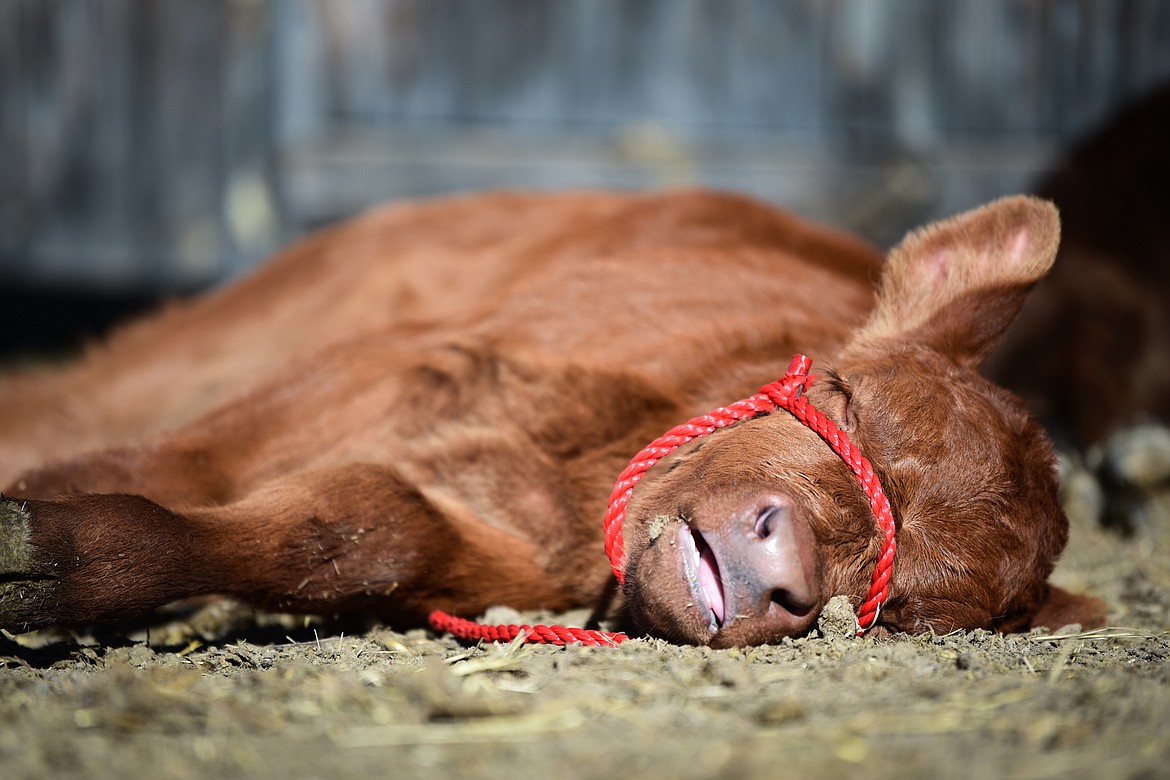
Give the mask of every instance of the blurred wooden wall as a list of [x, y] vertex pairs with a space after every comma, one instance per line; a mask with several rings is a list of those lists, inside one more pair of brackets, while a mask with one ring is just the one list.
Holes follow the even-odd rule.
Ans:
[[196, 287], [241, 272], [290, 237], [378, 200], [484, 187], [647, 186], [694, 183], [741, 189], [889, 242], [908, 225], [1024, 187], [1061, 146], [1143, 91], [1170, 77], [1170, 2], [1145, 0], [555, 0], [0, 0], [0, 283], [171, 290]]

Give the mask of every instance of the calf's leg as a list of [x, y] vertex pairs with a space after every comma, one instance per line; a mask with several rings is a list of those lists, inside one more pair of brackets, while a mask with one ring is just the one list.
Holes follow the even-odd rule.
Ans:
[[573, 601], [532, 564], [536, 557], [530, 543], [485, 524], [459, 503], [440, 494], [429, 496], [400, 477], [391, 467], [352, 465], [326, 471], [302, 473], [273, 482], [229, 505], [172, 511], [142, 497], [122, 494], [86, 494], [46, 500], [0, 500], [0, 627], [17, 632], [55, 624], [76, 624], [129, 618], [178, 599], [207, 594], [227, 594], [266, 608], [303, 612], [374, 614], [405, 625], [420, 624], [432, 608], [471, 616], [501, 601], [522, 608], [566, 609]]

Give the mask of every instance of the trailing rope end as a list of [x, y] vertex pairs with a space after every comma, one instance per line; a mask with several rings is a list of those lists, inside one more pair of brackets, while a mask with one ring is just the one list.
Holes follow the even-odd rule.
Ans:
[[811, 358], [801, 353], [796, 353], [793, 357], [787, 370], [785, 378], [792, 377], [800, 377], [807, 376], [811, 368], [812, 362]]
[[473, 643], [481, 641], [512, 642], [520, 635], [523, 642], [563, 646], [573, 644], [589, 646], [617, 646], [629, 637], [623, 633], [584, 629], [554, 625], [489, 625], [455, 617], [437, 609], [429, 615], [428, 622], [433, 629], [451, 634], [459, 639]]
[[873, 627], [877, 625], [877, 620], [880, 615], [882, 606], [882, 602], [880, 602], [873, 607], [873, 612], [859, 619], [858, 624], [859, 627], [856, 636], [861, 637], [865, 636]]

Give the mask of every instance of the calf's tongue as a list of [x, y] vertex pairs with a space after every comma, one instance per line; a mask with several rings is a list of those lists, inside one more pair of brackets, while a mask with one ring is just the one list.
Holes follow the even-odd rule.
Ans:
[[700, 541], [700, 551], [698, 571], [700, 590], [712, 611], [717, 624], [721, 626], [724, 622], [725, 614], [725, 603], [722, 583], [716, 559], [710, 546]]

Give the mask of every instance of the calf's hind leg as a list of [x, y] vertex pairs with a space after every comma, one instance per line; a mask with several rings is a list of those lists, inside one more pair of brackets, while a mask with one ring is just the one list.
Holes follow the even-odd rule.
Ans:
[[134, 617], [174, 600], [208, 594], [228, 595], [268, 608], [293, 611], [373, 614], [404, 625], [420, 625], [432, 608], [470, 616], [497, 602], [519, 607], [561, 609], [573, 604], [570, 595], [554, 587], [533, 564], [536, 557], [530, 543], [483, 523], [459, 503], [426, 495], [384, 465], [352, 465], [335, 469], [303, 473], [279, 479], [230, 504], [174, 512], [137, 495], [91, 494], [44, 500], [0, 500], [0, 627], [19, 632], [57, 624], [82, 624]]

